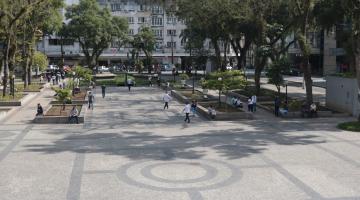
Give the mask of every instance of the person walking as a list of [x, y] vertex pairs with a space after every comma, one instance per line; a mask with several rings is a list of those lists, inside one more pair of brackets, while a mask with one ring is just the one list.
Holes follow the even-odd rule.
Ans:
[[257, 97], [255, 94], [251, 97], [252, 103], [252, 112], [256, 112]]
[[191, 110], [193, 114], [193, 116], [195, 116], [197, 108], [197, 101], [195, 100], [193, 100], [191, 106]]
[[101, 86], [102, 93], [102, 97], [105, 98], [106, 88], [106, 86], [104, 85]]
[[251, 97], [249, 97], [248, 100], [248, 112], [253, 112], [253, 103]]
[[94, 108], [93, 103], [95, 99], [95, 98], [91, 91], [89, 91], [88, 98], [88, 108], [91, 109], [89, 108], [93, 109]]
[[190, 117], [189, 117], [191, 110], [191, 106], [188, 101], [187, 103], [186, 101], [186, 104], [183, 110], [184, 113], [185, 111], [185, 116], [186, 114], [184, 122], [190, 123]]
[[277, 96], [276, 96], [274, 101], [275, 115], [277, 117], [279, 117], [280, 114], [279, 111], [281, 104], [280, 98]]
[[130, 79], [127, 79], [127, 82], [128, 90], [131, 91], [131, 87], [133, 84], [133, 83], [132, 79], [128, 78]]
[[152, 76], [149, 76], [148, 79], [149, 83], [149, 87], [152, 87], [153, 85], [152, 80]]
[[163, 97], [163, 100], [165, 104], [164, 105], [164, 109], [169, 109], [169, 103], [172, 99], [172, 98], [169, 94], [167, 91]]

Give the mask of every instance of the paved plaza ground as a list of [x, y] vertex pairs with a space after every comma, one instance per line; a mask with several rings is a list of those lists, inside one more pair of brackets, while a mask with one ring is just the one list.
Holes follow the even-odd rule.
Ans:
[[156, 88], [135, 88], [130, 93], [124, 88], [108, 88], [108, 95], [103, 100], [97, 90], [95, 108], [86, 112], [86, 123], [79, 125], [36, 125], [30, 123], [37, 102], [42, 102], [51, 97], [51, 93], [47, 90], [0, 125], [0, 200], [60, 200], [64, 199], [73, 200], [81, 199], [88, 200], [113, 199], [132, 200], [248, 200], [254, 199], [295, 200], [345, 200], [360, 199], [360, 134], [342, 131], [335, 128], [337, 123], [348, 119], [327, 119], [282, 121], [274, 118], [249, 121], [225, 122], [208, 121], [198, 116], [194, 117], [189, 125], [183, 122], [182, 105], [173, 101], [169, 110], [163, 111], [161, 97], [163, 92]]

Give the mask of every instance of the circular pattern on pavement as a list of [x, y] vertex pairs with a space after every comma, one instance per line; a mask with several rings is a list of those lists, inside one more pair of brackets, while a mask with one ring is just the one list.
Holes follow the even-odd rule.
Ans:
[[187, 160], [181, 161], [143, 161], [130, 163], [120, 167], [117, 173], [118, 178], [128, 184], [143, 188], [160, 191], [170, 191], [179, 192], [200, 191], [214, 189], [227, 186], [240, 179], [241, 173], [236, 167], [224, 162], [216, 160], [197, 160], [196, 161]]

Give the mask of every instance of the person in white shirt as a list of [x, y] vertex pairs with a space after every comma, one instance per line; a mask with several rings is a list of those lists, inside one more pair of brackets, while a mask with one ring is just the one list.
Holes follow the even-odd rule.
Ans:
[[165, 104], [164, 107], [164, 109], [169, 109], [169, 103], [172, 99], [172, 98], [167, 91], [166, 93], [163, 97], [163, 100]]
[[185, 111], [186, 116], [184, 121], [190, 123], [190, 117], [189, 117], [191, 110], [191, 106], [188, 101], [187, 103], [186, 101], [186, 104], [183, 110], [184, 113]]
[[248, 99], [248, 112], [253, 112], [253, 102], [251, 97], [249, 98]]
[[131, 91], [131, 86], [133, 86], [133, 82], [132, 79], [128, 78], [130, 79], [127, 79], [127, 82], [128, 90]]
[[215, 119], [216, 115], [216, 111], [211, 104], [208, 109], [208, 114], [210, 115], [211, 119]]
[[254, 95], [251, 97], [252, 103], [252, 112], [256, 112], [257, 97], [258, 96]]

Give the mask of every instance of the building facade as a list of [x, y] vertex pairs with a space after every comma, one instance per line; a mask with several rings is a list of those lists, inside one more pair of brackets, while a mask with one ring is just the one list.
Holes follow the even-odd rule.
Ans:
[[[174, 16], [166, 12], [161, 4], [156, 4], [151, 1], [145, 0], [98, 0], [100, 6], [108, 8], [114, 16], [118, 16], [126, 18], [129, 24], [129, 30], [128, 34], [132, 36], [137, 34], [142, 26], [150, 26], [156, 37], [156, 48], [153, 53], [153, 57], [163, 64], [182, 63], [182, 60], [190, 55], [184, 48], [184, 43], [181, 37], [181, 33], [186, 27], [185, 23]], [[323, 75], [333, 74], [338, 71], [340, 65], [342, 65], [339, 59], [345, 53], [343, 49], [337, 47], [337, 43], [335, 38], [336, 32], [327, 33], [323, 32], [314, 32], [308, 33], [308, 40], [312, 47], [310, 61], [314, 74]], [[120, 48], [110, 45], [110, 47], [103, 52], [99, 59], [99, 65], [105, 65], [109, 66], [118, 64], [129, 58], [131, 48], [125, 47]], [[61, 52], [60, 39], [56, 37], [47, 37], [38, 44], [38, 49], [46, 54], [50, 58], [51, 64], [57, 64], [61, 57]], [[78, 43], [71, 40], [64, 40], [63, 45], [64, 55], [66, 64], [73, 65], [80, 62], [83, 57], [82, 51]], [[296, 68], [300, 68], [299, 64], [301, 56], [301, 51], [296, 43], [289, 48], [289, 54]], [[251, 50], [248, 54], [247, 65], [253, 64], [254, 60]], [[236, 54], [229, 48], [228, 56], [233, 58]], [[78, 0], [66, 0], [68, 4], [78, 3]], [[206, 41], [205, 48], [211, 49], [211, 44]], [[141, 52], [140, 57], [146, 57]], [[288, 38], [291, 42], [291, 37]]]

